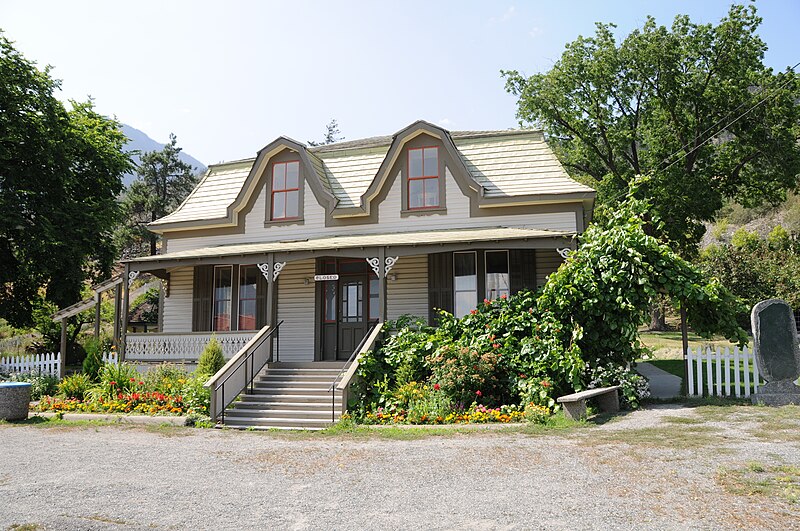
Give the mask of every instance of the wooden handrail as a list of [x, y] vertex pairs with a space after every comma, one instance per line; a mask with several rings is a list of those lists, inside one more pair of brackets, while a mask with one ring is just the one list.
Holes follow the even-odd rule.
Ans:
[[271, 325], [266, 325], [253, 336], [227, 363], [204, 384], [204, 387], [209, 388], [213, 391], [214, 384], [225, 375], [226, 372], [237, 363], [242, 358], [246, 356], [250, 348], [259, 341], [264, 336], [269, 333], [272, 327]]
[[375, 327], [370, 335], [364, 343], [362, 348], [357, 354], [337, 385], [336, 389], [340, 391], [345, 390], [350, 384], [359, 366], [359, 359], [361, 355], [369, 352], [372, 348], [382, 330], [384, 323], [378, 323]]

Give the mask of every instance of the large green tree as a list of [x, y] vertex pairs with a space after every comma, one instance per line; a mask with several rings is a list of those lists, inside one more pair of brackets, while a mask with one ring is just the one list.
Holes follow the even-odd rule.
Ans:
[[125, 223], [118, 233], [118, 239], [125, 257], [139, 256], [145, 254], [156, 255], [159, 236], [147, 230], [146, 225], [174, 211], [190, 193], [197, 184], [196, 168], [180, 160], [179, 155], [182, 150], [177, 144], [177, 137], [170, 133], [170, 142], [166, 144], [162, 150], [143, 153], [137, 171], [137, 178], [128, 189], [123, 202], [123, 208], [125, 215]]
[[713, 219], [727, 197], [746, 205], [783, 200], [786, 189], [795, 187], [800, 166], [798, 82], [792, 70], [776, 74], [762, 62], [767, 45], [755, 33], [761, 21], [754, 6], [734, 5], [718, 25], [692, 23], [687, 16], [677, 16], [670, 28], [657, 25], [653, 17], [621, 41], [614, 35], [614, 24], [598, 24], [594, 37], [581, 37], [570, 43], [550, 71], [526, 77], [516, 71], [502, 71], [508, 91], [519, 97], [517, 115], [521, 124], [542, 127], [571, 175], [598, 188], [598, 203], [612, 208], [624, 195], [624, 190], [638, 173], [653, 176], [638, 192], [651, 201], [654, 214], [664, 221], [661, 237], [689, 258], [695, 254], [704, 230], [703, 222]]
[[0, 33], [0, 214], [0, 316], [17, 326], [30, 326], [34, 307], [43, 299], [62, 307], [77, 302], [86, 278], [95, 280], [108, 275], [116, 255], [111, 238], [119, 213], [116, 197], [122, 189], [121, 176], [131, 168], [129, 156], [123, 151], [126, 140], [119, 123], [95, 112], [91, 103], [71, 102], [69, 110], [54, 96], [61, 83], [51, 77], [48, 68], [40, 70], [15, 49], [10, 41]]

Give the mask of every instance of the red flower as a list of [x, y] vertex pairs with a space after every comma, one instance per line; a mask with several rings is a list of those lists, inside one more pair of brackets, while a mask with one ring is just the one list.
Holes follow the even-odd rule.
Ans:
[[471, 316], [472, 315], [476, 315], [477, 314], [477, 310], [474, 309], [470, 311]]
[[143, 381], [139, 381], [138, 384], [138, 385], [142, 386], [140, 385], [143, 385]]
[[480, 397], [482, 396], [482, 392], [479, 390], [477, 390], [476, 393], [477, 396]]
[[521, 372], [519, 376], [524, 379], [526, 378], [526, 375], [522, 373]]
[[437, 383], [433, 385], [434, 389], [435, 390], [440, 390], [440, 385]]
[[123, 398], [123, 394], [122, 393], [118, 393], [117, 398], [121, 400]]
[[494, 349], [496, 349], [500, 348], [500, 344], [496, 343], [495, 343], [492, 345]]
[[502, 294], [501, 297], [501, 299], [507, 299], [507, 295], [506, 294]]
[[550, 387], [550, 382], [546, 380], [542, 380], [540, 383], [544, 388]]
[[111, 381], [110, 384], [110, 386], [116, 386], [117, 384], [117, 382], [115, 381]]
[[132, 382], [135, 382], [136, 381], [135, 378], [130, 378], [131, 383]]
[[490, 300], [485, 298], [484, 300], [484, 304], [489, 305], [491, 301]]

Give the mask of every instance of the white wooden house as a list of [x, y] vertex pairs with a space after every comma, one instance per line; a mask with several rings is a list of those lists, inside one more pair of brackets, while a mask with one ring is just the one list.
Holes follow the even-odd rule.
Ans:
[[[574, 247], [574, 235], [582, 231], [591, 215], [595, 191], [570, 179], [538, 131], [525, 130], [452, 132], [420, 120], [393, 135], [312, 147], [282, 136], [261, 149], [255, 158], [211, 166], [198, 186], [176, 211], [148, 226], [164, 238], [162, 254], [128, 261], [125, 265], [128, 279], [146, 271], [166, 280], [161, 333], [129, 334], [122, 341], [125, 359], [142, 362], [195, 360], [212, 333], [222, 342], [227, 357], [235, 357], [226, 369], [229, 375], [248, 341], [270, 335], [270, 361], [304, 363], [330, 369], [340, 367], [366, 335], [371, 324], [411, 314], [433, 319], [435, 307], [463, 316], [482, 301], [527, 288], [536, 289], [563, 260], [558, 251]], [[229, 401], [225, 396], [215, 409], [220, 412]], [[266, 331], [282, 322], [276, 335]]]

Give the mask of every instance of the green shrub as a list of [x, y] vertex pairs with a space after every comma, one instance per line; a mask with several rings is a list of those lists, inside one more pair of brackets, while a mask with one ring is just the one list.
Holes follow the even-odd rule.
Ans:
[[83, 361], [82, 366], [82, 372], [90, 377], [94, 381], [96, 381], [100, 370], [103, 364], [102, 357], [103, 353], [113, 350], [112, 341], [108, 338], [97, 339], [93, 337], [89, 337], [84, 343], [84, 348], [86, 352], [86, 356]]
[[186, 410], [188, 414], [208, 415], [210, 404], [210, 390], [204, 387], [204, 383], [208, 379], [204, 376], [189, 377], [182, 386], [181, 391]]
[[[93, 389], [96, 395], [108, 398], [116, 397], [120, 393], [127, 394], [135, 390], [139, 390], [143, 384], [139, 374], [134, 366], [125, 362], [116, 364], [104, 364], [99, 373], [99, 386]], [[142, 382], [141, 386], [138, 382]]]
[[144, 384], [144, 390], [147, 392], [158, 392], [166, 394], [175, 394], [191, 377], [184, 369], [173, 364], [164, 363], [149, 369], [143, 378]]
[[83, 400], [92, 386], [92, 380], [88, 374], [77, 373], [66, 377], [62, 380], [58, 386], [58, 390], [59, 394], [66, 398], [72, 398], [80, 400]]
[[217, 339], [213, 336], [206, 346], [199, 359], [196, 371], [196, 375], [209, 377], [215, 374], [224, 366], [225, 362], [221, 345]]
[[440, 386], [441, 391], [454, 403], [467, 407], [474, 402], [489, 405], [500, 405], [508, 398], [508, 390], [502, 384], [502, 372], [499, 365], [500, 361], [499, 355], [493, 351], [483, 351], [465, 346], [442, 345], [427, 361], [432, 370], [431, 382], [435, 385]]

